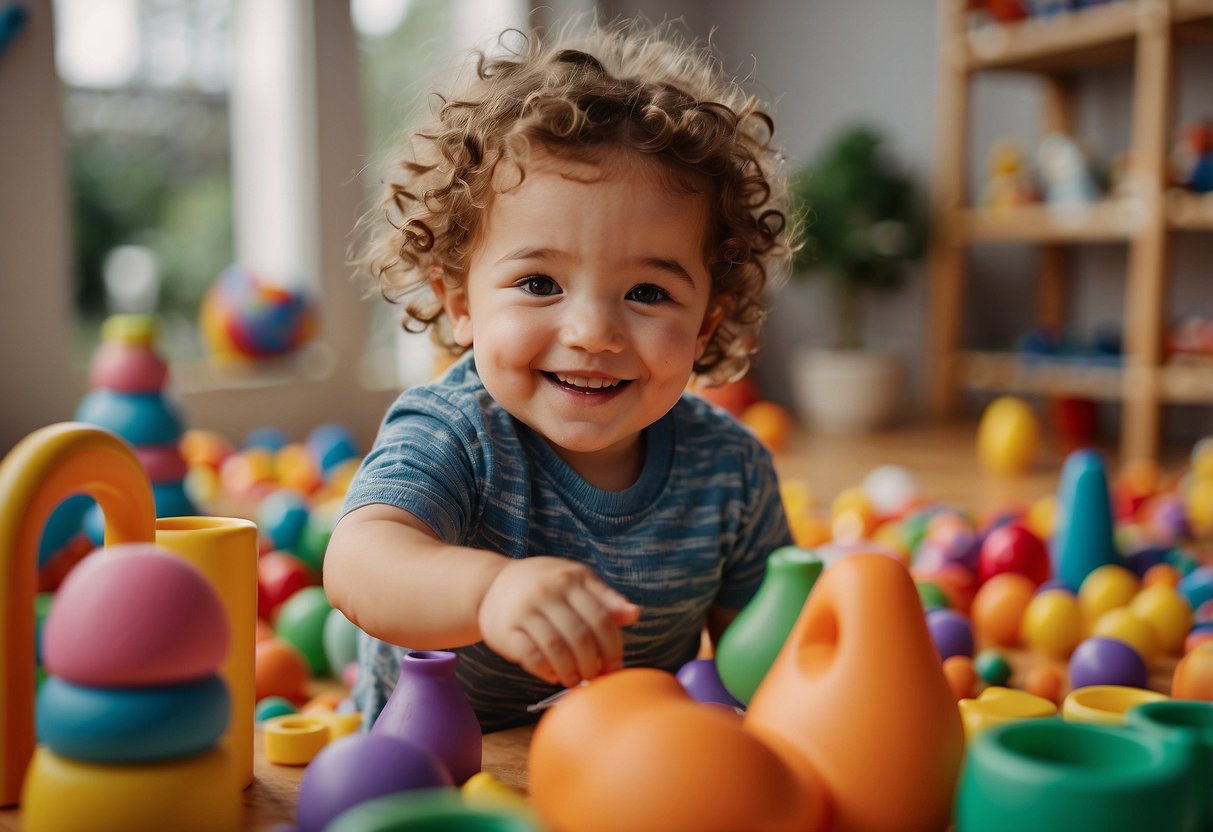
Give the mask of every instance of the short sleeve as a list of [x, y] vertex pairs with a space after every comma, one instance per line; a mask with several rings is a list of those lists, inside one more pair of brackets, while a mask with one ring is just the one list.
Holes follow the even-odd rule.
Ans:
[[345, 498], [344, 513], [368, 504], [385, 504], [409, 511], [428, 525], [445, 542], [459, 544], [466, 539], [477, 512], [478, 489], [476, 484], [484, 478], [476, 466], [482, 463], [477, 433], [458, 409], [436, 397], [429, 401], [412, 402], [403, 396], [389, 411], [370, 452], [359, 467]]
[[726, 554], [721, 587], [716, 599], [717, 606], [729, 609], [740, 609], [746, 605], [756, 592], [764, 574], [767, 558], [775, 549], [793, 543], [780, 493], [778, 479], [768, 450], [755, 441], [747, 456], [746, 473], [747, 495], [744, 521], [731, 550]]

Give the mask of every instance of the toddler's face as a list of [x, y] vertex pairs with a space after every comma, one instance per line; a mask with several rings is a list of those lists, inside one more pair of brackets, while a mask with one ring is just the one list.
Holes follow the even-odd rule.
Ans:
[[530, 161], [523, 184], [492, 197], [470, 259], [464, 287], [443, 293], [457, 342], [474, 346], [478, 370], [490, 394], [513, 415], [541, 434], [571, 466], [592, 482], [637, 474], [641, 463], [639, 434], [676, 404], [719, 317], [710, 307], [711, 281], [704, 255], [709, 212], [706, 195], [677, 192], [643, 163], [624, 158], [598, 167], [545, 156]]

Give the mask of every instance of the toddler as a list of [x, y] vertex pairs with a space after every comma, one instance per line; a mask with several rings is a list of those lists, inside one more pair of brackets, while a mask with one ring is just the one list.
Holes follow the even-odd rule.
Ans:
[[486, 732], [530, 721], [526, 705], [626, 664], [675, 670], [698, 654], [704, 627], [714, 640], [756, 591], [769, 552], [791, 541], [769, 453], [745, 428], [686, 389], [692, 377], [716, 382], [745, 372], [768, 285], [786, 269], [785, 202], [769, 116], [721, 72], [711, 54], [660, 29], [633, 24], [594, 28], [550, 44], [534, 37], [501, 58], [480, 54], [474, 78], [414, 134], [377, 207], [368, 215], [362, 260], [386, 298], [407, 303], [405, 327], [435, 326], [462, 356], [437, 381], [405, 391], [391, 407], [351, 487], [325, 557], [324, 584], [332, 603], [365, 632], [354, 696], [369, 721], [382, 709], [399, 673], [400, 648], [456, 650], [461, 683]]

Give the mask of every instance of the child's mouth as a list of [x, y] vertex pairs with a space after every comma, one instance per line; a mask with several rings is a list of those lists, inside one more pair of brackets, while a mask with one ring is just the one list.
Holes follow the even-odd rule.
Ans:
[[558, 373], [545, 371], [543, 375], [560, 388], [585, 395], [603, 395], [617, 392], [630, 384], [632, 380], [580, 376], [573, 374]]

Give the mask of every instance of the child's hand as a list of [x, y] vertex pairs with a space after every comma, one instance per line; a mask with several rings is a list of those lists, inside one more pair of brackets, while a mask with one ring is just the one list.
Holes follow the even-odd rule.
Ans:
[[589, 568], [577, 562], [551, 557], [531, 557], [512, 561], [497, 574], [481, 602], [478, 618], [482, 637], [489, 648], [538, 677], [571, 688], [582, 681], [622, 667], [622, 627], [637, 620], [641, 609], [604, 584]]

